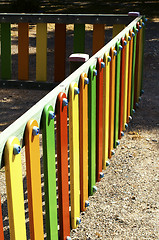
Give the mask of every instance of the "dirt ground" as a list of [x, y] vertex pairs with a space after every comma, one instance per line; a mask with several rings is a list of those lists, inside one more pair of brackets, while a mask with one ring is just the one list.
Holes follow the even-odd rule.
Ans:
[[[98, 190], [93, 196], [89, 197], [90, 205], [86, 212], [81, 213], [82, 222], [78, 228], [71, 231], [71, 235], [72, 239], [104, 239], [159, 239], [159, 199], [158, 195], [159, 191], [159, 101], [159, 33], [159, 18], [150, 19], [146, 25], [146, 35], [144, 59], [144, 93], [138, 108], [128, 129], [120, 142], [120, 146], [115, 150], [115, 154], [110, 161], [110, 165], [104, 173], [104, 178], [97, 184]], [[2, 131], [28, 109], [44, 96], [46, 95], [47, 91], [10, 90], [0, 89], [0, 131]], [[30, 45], [30, 49], [32, 56], [30, 60], [31, 77], [32, 81], [35, 77], [35, 44], [36, 44], [34, 32], [32, 32]], [[16, 79], [17, 71], [15, 63], [17, 60], [17, 51], [16, 46], [17, 40], [16, 35], [12, 37], [13, 48], [12, 46], [13, 74]], [[86, 31], [86, 36], [88, 40], [86, 46], [86, 52], [91, 54], [90, 46], [91, 36], [90, 31]], [[68, 28], [68, 36], [67, 45], [73, 42], [72, 30]], [[5, 194], [3, 191], [4, 187], [1, 179], [0, 189], [0, 193], [2, 197], [2, 203], [5, 199]], [[112, 28], [108, 27], [106, 33], [106, 42], [111, 38]], [[53, 46], [52, 37], [55, 34], [50, 32], [49, 46]], [[49, 81], [52, 81], [52, 77], [53, 73], [51, 69], [48, 69]], [[48, 61], [52, 61], [53, 57], [53, 51], [49, 50], [50, 57]], [[0, 170], [0, 179], [4, 178], [4, 171]], [[68, 48], [67, 57], [71, 54], [73, 48]], [[67, 69], [67, 75], [70, 73]], [[5, 239], [9, 239], [7, 235]]]

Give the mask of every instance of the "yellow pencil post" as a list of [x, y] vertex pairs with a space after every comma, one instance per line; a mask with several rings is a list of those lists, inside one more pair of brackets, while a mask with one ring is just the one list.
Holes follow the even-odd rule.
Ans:
[[78, 98], [79, 91], [77, 83], [71, 83], [69, 89], [69, 137], [70, 157], [70, 176], [71, 196], [71, 224], [72, 228], [76, 228], [77, 226], [80, 222], [80, 181], [79, 170], [80, 166], [79, 161], [79, 96]]
[[[142, 66], [142, 37], [143, 33], [142, 35], [143, 28], [141, 28], [139, 34], [139, 49], [138, 64], [139, 64], [138, 67], [137, 83], [137, 102], [139, 102], [140, 92], [141, 88], [140, 90], [141, 82]], [[140, 21], [140, 26], [142, 26], [142, 18]]]
[[125, 27], [125, 25], [123, 24], [114, 24], [113, 27], [113, 38], [122, 31]]
[[111, 57], [110, 59], [109, 53], [105, 53], [104, 56], [105, 68], [103, 70], [103, 147], [104, 145], [103, 150], [103, 168], [105, 171], [106, 167], [106, 162], [108, 159], [108, 146], [109, 128], [109, 97], [110, 79], [110, 63]]
[[37, 29], [36, 46], [36, 80], [39, 81], [46, 81], [47, 79], [47, 23], [38, 23], [37, 25]]
[[125, 74], [124, 89], [124, 98], [123, 113], [123, 131], [125, 130], [127, 125], [126, 126], [127, 118], [127, 105], [128, 89], [128, 74], [129, 58], [129, 43], [128, 36], [129, 38], [128, 34], [125, 35], [125, 39], [127, 43], [128, 44], [124, 47], [126, 48], [125, 51]]
[[5, 160], [5, 171], [6, 177], [7, 195], [8, 213], [9, 217], [10, 235], [10, 239], [13, 240], [22, 240], [22, 239], [26, 240], [26, 230], [25, 221], [24, 200], [23, 191], [22, 170], [21, 162], [20, 143], [18, 139], [19, 138], [14, 137], [10, 137], [7, 142], [5, 148], [4, 156]]

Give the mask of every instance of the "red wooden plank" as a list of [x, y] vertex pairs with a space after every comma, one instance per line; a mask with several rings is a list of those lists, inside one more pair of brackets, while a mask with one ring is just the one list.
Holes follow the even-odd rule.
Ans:
[[66, 94], [61, 92], [58, 96], [57, 99], [56, 111], [57, 131], [57, 157], [58, 177], [58, 188], [59, 208], [59, 215], [60, 235], [60, 239], [66, 239], [70, 234], [70, 226], [69, 205], [69, 197], [68, 176], [68, 146], [67, 125], [67, 107], [64, 103], [65, 99], [67, 103], [67, 101]]
[[121, 139], [122, 128], [123, 122], [123, 107], [124, 101], [123, 103], [124, 99], [124, 84], [125, 68], [125, 48], [124, 41], [125, 41], [123, 37], [121, 40], [121, 44], [123, 48], [121, 54], [121, 64], [120, 79], [120, 101], [119, 105], [120, 103], [119, 108], [119, 139]]
[[96, 103], [96, 107], [97, 105], [96, 112], [96, 121], [97, 119], [96, 126], [96, 140], [97, 138], [96, 145], [96, 180], [99, 181], [102, 175], [102, 159], [103, 141], [103, 69], [102, 65], [103, 63], [103, 59], [101, 58], [100, 57], [97, 61], [97, 76], [96, 95], [97, 96]]
[[3, 220], [2, 215], [1, 202], [1, 195], [0, 197], [0, 240], [4, 240], [3, 226]]

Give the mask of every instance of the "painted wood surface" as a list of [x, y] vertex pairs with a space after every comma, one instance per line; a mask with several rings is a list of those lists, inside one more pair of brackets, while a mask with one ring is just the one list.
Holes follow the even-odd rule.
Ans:
[[103, 165], [102, 167], [105, 171], [106, 167], [106, 162], [108, 159], [108, 147], [109, 129], [109, 98], [110, 80], [110, 58], [109, 53], [105, 53], [104, 56], [105, 68], [103, 70]]
[[141, 68], [142, 68], [141, 71], [141, 85], [140, 90], [141, 88], [141, 93], [140, 94], [144, 93], [142, 92], [143, 90], [143, 76], [144, 62], [144, 51], [145, 37], [145, 25], [146, 21], [144, 16], [143, 18], [143, 22], [142, 31], [142, 53]]
[[136, 44], [137, 34], [136, 27], [134, 27], [133, 30], [134, 34], [133, 41], [133, 52], [132, 67], [132, 72], [131, 87], [131, 105], [130, 109], [131, 107], [130, 112], [131, 116], [133, 115], [134, 103], [134, 95], [135, 79], [135, 68], [136, 52]]
[[9, 23], [1, 23], [1, 78], [4, 79], [11, 79], [11, 24]]
[[39, 23], [37, 24], [36, 35], [36, 80], [39, 81], [47, 81], [47, 23]]
[[74, 24], [74, 37], [73, 52], [76, 53], [85, 53], [85, 24]]
[[121, 59], [121, 53], [120, 46], [121, 48], [120, 42], [117, 42], [116, 47], [117, 54], [116, 61], [115, 78], [115, 110], [114, 115], [115, 113], [114, 118], [114, 147], [116, 148], [118, 143], [118, 139], [119, 125], [119, 107], [120, 91], [120, 75]]
[[1, 195], [0, 198], [0, 239], [3, 240], [4, 240], [3, 226], [3, 221], [2, 214], [1, 201]]
[[25, 216], [24, 204], [23, 187], [22, 172], [21, 157], [21, 153], [15, 155], [14, 152], [15, 145], [20, 146], [20, 142], [19, 142], [18, 138], [12, 137], [10, 137], [7, 142], [6, 144], [4, 153], [5, 157], [5, 171], [6, 179], [7, 195], [8, 213], [9, 219], [10, 235], [10, 239], [13, 240], [19, 240], [23, 239], [26, 240], [26, 235]]
[[113, 38], [122, 31], [125, 27], [125, 25], [123, 24], [114, 24], [113, 27]]
[[58, 178], [58, 194], [59, 214], [60, 235], [60, 239], [66, 239], [66, 237], [70, 235], [70, 225], [69, 204], [69, 194], [68, 173], [68, 144], [67, 123], [67, 106], [63, 104], [63, 101], [67, 99], [66, 94], [61, 92], [58, 96], [57, 98], [56, 113], [57, 139], [57, 166], [58, 172], [57, 170]]
[[65, 78], [65, 70], [66, 52], [66, 24], [55, 24], [55, 45], [54, 66], [54, 81], [56, 82], [60, 82], [64, 80]]
[[136, 53], [135, 68], [135, 72], [134, 87], [134, 109], [136, 109], [136, 103], [138, 102], [137, 97], [138, 80], [139, 62], [139, 48], [140, 36], [139, 25], [139, 21], [136, 26], [138, 32], [137, 32], [136, 47]]
[[79, 97], [77, 93], [76, 92], [76, 88], [78, 88], [78, 87], [77, 83], [71, 83], [69, 89], [69, 137], [70, 157], [70, 176], [71, 196], [71, 224], [72, 228], [76, 228], [77, 226], [77, 220], [80, 216], [80, 181], [79, 170], [80, 166], [79, 159]]
[[129, 44], [128, 37], [129, 37], [127, 33], [125, 36], [125, 40], [127, 43], [127, 45], [125, 47], [125, 70], [124, 85], [124, 98], [123, 102], [124, 100], [123, 109], [123, 123], [122, 130], [124, 131], [126, 130], [127, 116], [127, 107], [128, 91], [128, 75], [129, 59]]
[[100, 175], [102, 172], [102, 164], [103, 156], [102, 158], [103, 150], [103, 70], [102, 66], [103, 60], [102, 58], [98, 58], [97, 61], [97, 73], [96, 92], [96, 180], [99, 181], [100, 181], [101, 178]]
[[127, 105], [127, 117], [126, 121], [127, 123], [129, 122], [129, 118], [131, 115], [130, 111], [131, 103], [131, 90], [132, 74], [132, 64], [133, 48], [133, 41], [132, 30], [130, 30], [129, 33], [129, 35], [131, 39], [129, 43], [129, 56], [128, 71], [128, 90]]
[[50, 240], [58, 239], [58, 228], [57, 211], [56, 180], [56, 176], [55, 155], [55, 138], [54, 125], [54, 121], [53, 117], [54, 117], [53, 107], [50, 105], [46, 105], [44, 108], [42, 116], [42, 131], [43, 153], [43, 157], [44, 179], [45, 201], [45, 209], [46, 213], [45, 217], [46, 221], [46, 225], [47, 239]]
[[110, 50], [111, 61], [110, 66], [110, 87], [109, 92], [110, 90], [109, 107], [109, 141], [108, 150], [108, 154], [109, 160], [112, 156], [112, 152], [114, 143], [114, 122], [115, 100], [115, 65], [116, 59], [115, 52], [115, 48], [112, 47]]
[[29, 78], [29, 24], [27, 23], [18, 23], [18, 79], [21, 80], [28, 80]]
[[94, 189], [94, 187], [96, 183], [96, 77], [95, 73], [96, 69], [95, 66], [90, 66], [89, 69], [88, 75], [89, 79], [88, 94], [88, 135], [88, 165], [89, 163], [88, 170], [89, 178], [88, 182], [89, 190], [89, 195], [93, 195]]
[[29, 216], [30, 236], [31, 240], [44, 240], [43, 223], [42, 202], [41, 181], [41, 175], [40, 158], [39, 139], [39, 135], [37, 135], [33, 136], [33, 127], [39, 128], [36, 120], [29, 120], [26, 126], [25, 135], [25, 143], [26, 165], [27, 184], [28, 196], [28, 200]]
[[86, 73], [82, 73], [80, 77], [80, 81], [79, 84], [80, 88], [79, 101], [79, 126], [80, 132], [79, 130], [80, 144], [80, 197], [81, 207], [81, 211], [85, 211], [87, 206], [86, 205], [86, 201], [88, 201], [88, 85], [86, 82], [87, 78], [87, 74]]
[[105, 42], [105, 25], [103, 24], [94, 24], [93, 27], [93, 55], [103, 47]]
[[123, 37], [121, 40], [121, 44], [123, 48], [122, 50], [121, 57], [121, 63], [120, 78], [120, 100], [119, 105], [120, 103], [119, 112], [119, 139], [121, 139], [122, 128], [123, 124], [123, 113], [124, 97], [124, 85], [125, 79], [124, 81], [125, 77], [125, 46], [124, 42], [125, 40]]
[[139, 64], [138, 79], [137, 94], [137, 99], [139, 103], [139, 99], [141, 98], [139, 98], [141, 94], [141, 85], [142, 69], [142, 49], [143, 51], [142, 47], [142, 43], [143, 31], [142, 22], [142, 18], [139, 22], [140, 26], [140, 30], [139, 37], [140, 38], [139, 41]]

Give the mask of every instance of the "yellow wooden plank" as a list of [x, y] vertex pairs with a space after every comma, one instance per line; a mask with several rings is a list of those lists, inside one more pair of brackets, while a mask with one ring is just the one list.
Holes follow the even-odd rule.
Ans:
[[44, 238], [43, 227], [43, 223], [42, 202], [41, 181], [41, 177], [40, 156], [40, 149], [39, 138], [38, 131], [39, 133], [38, 124], [36, 120], [29, 120], [26, 126], [25, 137], [25, 145], [26, 163], [27, 183], [28, 197], [29, 219], [30, 232], [30, 236], [31, 240], [43, 240]]
[[39, 81], [46, 81], [47, 79], [47, 23], [38, 23], [37, 25], [37, 29], [36, 46], [36, 80]]
[[125, 75], [124, 90], [124, 99], [123, 114], [123, 132], [126, 128], [127, 116], [127, 104], [128, 88], [128, 71], [129, 55], [129, 47], [128, 34], [125, 35], [125, 39], [127, 43], [128, 44], [124, 47], [126, 48], [125, 51]]
[[24, 204], [23, 187], [22, 174], [21, 157], [21, 153], [14, 155], [14, 149], [15, 145], [19, 146], [20, 144], [18, 138], [14, 137], [10, 137], [7, 142], [5, 148], [5, 153], [4, 151], [5, 157], [5, 171], [6, 177], [7, 195], [8, 213], [9, 217], [10, 233], [10, 239], [13, 240], [19, 240], [26, 239], [26, 234], [25, 217]]
[[[137, 102], [139, 102], [140, 92], [141, 88], [140, 90], [141, 83], [141, 79], [142, 67], [142, 37], [143, 33], [142, 35], [143, 28], [141, 28], [139, 34], [139, 54], [138, 58], [139, 56], [138, 65], [138, 69], [137, 84]], [[142, 26], [142, 18], [140, 21], [140, 25]]]
[[114, 24], [113, 27], [113, 38], [122, 31], [125, 27], [125, 25], [123, 24]]
[[110, 63], [111, 57], [110, 59], [109, 53], [105, 53], [104, 56], [105, 68], [103, 70], [103, 162], [103, 169], [106, 169], [106, 162], [108, 159], [108, 147], [109, 129], [109, 97], [110, 79]]
[[77, 221], [80, 216], [80, 187], [79, 166], [79, 105], [78, 94], [75, 93], [75, 89], [79, 87], [78, 86], [77, 83], [71, 83], [69, 89], [69, 137], [70, 157], [70, 175], [71, 195], [71, 224], [72, 228], [76, 228], [77, 226]]

